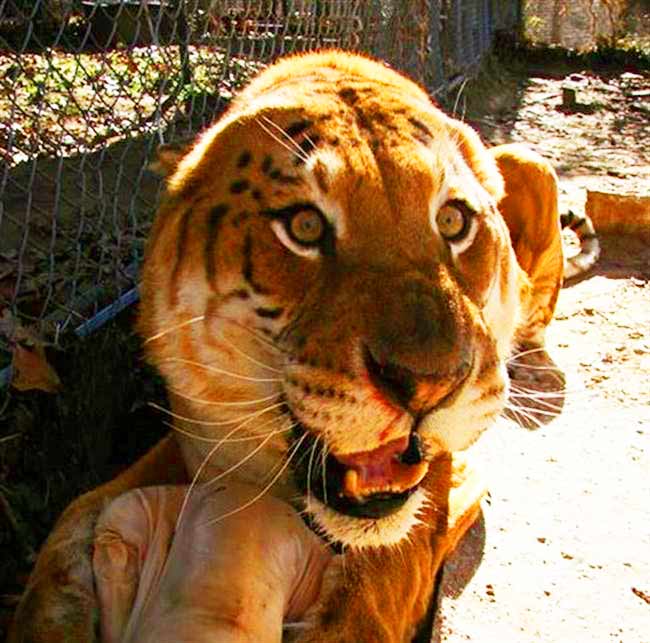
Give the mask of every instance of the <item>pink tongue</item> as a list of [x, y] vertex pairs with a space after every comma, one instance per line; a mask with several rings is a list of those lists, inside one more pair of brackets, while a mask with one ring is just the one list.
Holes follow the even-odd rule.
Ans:
[[428, 466], [425, 462], [411, 465], [400, 462], [396, 457], [408, 448], [408, 435], [388, 443], [372, 451], [336, 456], [339, 461], [348, 468], [344, 477], [343, 490], [344, 495], [357, 498], [374, 493], [389, 491], [398, 493], [413, 487], [420, 482], [426, 473]]

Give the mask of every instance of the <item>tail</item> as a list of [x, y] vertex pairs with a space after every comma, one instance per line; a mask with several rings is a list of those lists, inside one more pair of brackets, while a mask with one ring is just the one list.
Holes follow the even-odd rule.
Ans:
[[600, 244], [591, 219], [586, 215], [580, 216], [569, 210], [567, 213], [560, 216], [560, 222], [563, 229], [568, 227], [575, 233], [579, 240], [580, 244], [580, 252], [571, 258], [565, 259], [564, 272], [564, 278], [569, 279], [584, 273], [594, 266], [600, 255]]

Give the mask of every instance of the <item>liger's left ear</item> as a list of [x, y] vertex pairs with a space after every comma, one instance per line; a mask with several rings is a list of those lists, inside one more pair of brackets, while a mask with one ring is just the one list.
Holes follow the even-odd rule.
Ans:
[[155, 158], [147, 165], [147, 169], [164, 178], [171, 176], [175, 171], [180, 161], [189, 151], [193, 144], [193, 139], [189, 140], [183, 140], [161, 145], [156, 149]]
[[465, 123], [452, 120], [452, 136], [456, 140], [460, 150], [466, 162], [486, 190], [498, 202], [505, 196], [505, 187], [503, 178], [493, 157], [488, 151], [477, 132], [470, 126]]

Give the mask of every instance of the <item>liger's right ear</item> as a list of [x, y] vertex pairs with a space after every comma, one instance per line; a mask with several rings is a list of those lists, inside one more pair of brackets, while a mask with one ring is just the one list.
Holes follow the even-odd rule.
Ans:
[[161, 145], [156, 150], [155, 157], [147, 166], [148, 170], [164, 178], [171, 176], [175, 171], [180, 161], [190, 150], [194, 139], [190, 139]]

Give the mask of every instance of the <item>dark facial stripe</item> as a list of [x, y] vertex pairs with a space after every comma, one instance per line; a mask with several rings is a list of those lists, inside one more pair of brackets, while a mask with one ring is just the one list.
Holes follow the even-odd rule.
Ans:
[[323, 193], [327, 193], [329, 191], [329, 187], [326, 175], [323, 166], [318, 162], [313, 169], [313, 175], [320, 189]]
[[269, 291], [255, 281], [252, 259], [253, 243], [250, 231], [247, 231], [244, 243], [243, 252], [243, 264], [242, 273], [245, 280], [250, 286], [254, 293], [259, 294], [268, 294]]
[[184, 213], [180, 223], [177, 241], [176, 258], [172, 273], [172, 282], [175, 282], [178, 276], [182, 260], [185, 254], [188, 241], [189, 232], [189, 228], [193, 212], [192, 208], [190, 206]]
[[263, 160], [261, 166], [262, 171], [266, 174], [267, 174], [271, 171], [272, 167], [273, 161], [272, 157], [270, 155], [266, 155]]
[[301, 120], [293, 123], [287, 127], [285, 131], [287, 135], [293, 138], [297, 136], [303, 132], [307, 129], [312, 125], [312, 121], [308, 120]]
[[409, 117], [409, 122], [415, 127], [421, 131], [428, 136], [432, 138], [432, 134], [428, 127], [422, 122], [420, 120], [413, 117]]
[[247, 167], [250, 163], [252, 159], [252, 154], [248, 151], [242, 152], [237, 161], [237, 167], [240, 169]]
[[283, 314], [284, 310], [283, 308], [272, 308], [272, 309], [260, 307], [255, 309], [255, 313], [262, 318], [275, 319], [279, 318]]
[[232, 182], [230, 186], [230, 192], [234, 194], [239, 194], [247, 190], [250, 186], [249, 181], [245, 179], [240, 179], [242, 180], [237, 180]]
[[362, 129], [366, 129], [368, 132], [373, 133], [374, 131], [374, 126], [372, 122], [363, 110], [357, 107], [354, 108], [356, 115], [357, 121], [359, 125]]
[[250, 216], [250, 212], [244, 210], [240, 212], [232, 218], [231, 222], [234, 228], [239, 228]]
[[339, 97], [345, 102], [350, 105], [352, 105], [358, 101], [358, 96], [356, 92], [353, 88], [348, 87], [341, 89], [338, 93]]
[[220, 204], [213, 208], [208, 215], [207, 226], [208, 227], [206, 241], [204, 249], [204, 256], [206, 275], [209, 282], [212, 283], [214, 279], [216, 271], [214, 252], [214, 246], [218, 236], [222, 221], [229, 209], [226, 204]]
[[284, 174], [281, 170], [277, 169], [272, 169], [269, 174], [269, 178], [275, 181], [285, 184], [296, 184], [301, 182], [300, 178], [293, 176]]
[[485, 401], [485, 400], [498, 397], [504, 393], [505, 386], [498, 384], [489, 387], [484, 391], [482, 392], [477, 401]]
[[229, 298], [233, 297], [238, 299], [245, 300], [249, 299], [250, 295], [248, 291], [244, 289], [237, 289], [232, 291], [225, 297]]
[[288, 219], [297, 213], [305, 210], [320, 213], [320, 210], [311, 203], [307, 202], [298, 202], [284, 207], [275, 209], [269, 208], [259, 211], [264, 216], [273, 219], [287, 220]]

